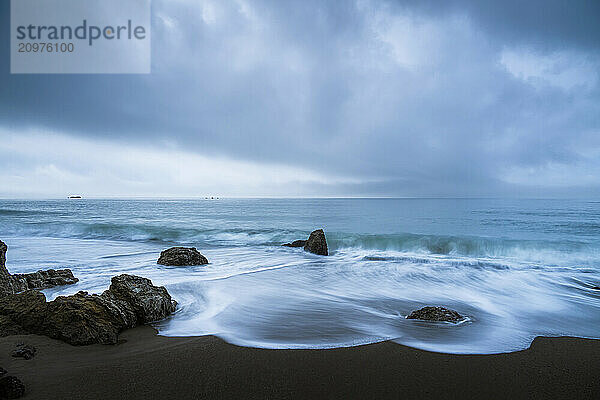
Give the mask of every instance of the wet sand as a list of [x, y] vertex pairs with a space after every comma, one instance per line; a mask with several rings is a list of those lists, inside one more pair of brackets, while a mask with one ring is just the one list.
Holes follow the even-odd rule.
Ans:
[[[494, 355], [452, 355], [427, 352], [388, 342], [351, 348], [324, 350], [271, 350], [247, 348], [231, 345], [215, 337], [169, 338], [157, 336], [154, 329], [146, 326], [125, 331], [121, 336], [125, 343], [114, 346], [99, 345], [76, 347], [44, 337], [32, 335], [0, 338], [0, 366], [21, 379], [27, 387], [25, 399], [145, 399], [322, 399], [474, 398], [581, 399], [600, 398], [600, 341], [575, 338], [537, 338], [529, 349], [513, 353]], [[37, 355], [31, 360], [11, 358], [10, 353], [18, 341], [37, 346]]]

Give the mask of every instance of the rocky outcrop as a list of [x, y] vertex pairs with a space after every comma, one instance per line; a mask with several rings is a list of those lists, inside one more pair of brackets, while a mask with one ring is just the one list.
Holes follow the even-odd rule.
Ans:
[[312, 232], [309, 237], [304, 246], [304, 250], [318, 255], [322, 255], [327, 256], [328, 254], [328, 249], [326, 240], [324, 232], [321, 228]]
[[111, 285], [108, 291], [114, 299], [131, 305], [136, 321], [136, 325], [157, 321], [162, 319], [174, 312], [177, 304], [171, 297], [165, 287], [155, 287], [149, 279], [136, 276], [123, 274], [112, 278]]
[[300, 247], [304, 247], [307, 241], [305, 240], [295, 240], [294, 242], [288, 243], [283, 244], [282, 246], [289, 247], [297, 248]]
[[0, 315], [0, 337], [4, 336], [19, 335], [28, 334], [25, 330], [14, 322], [11, 318], [4, 315]]
[[43, 294], [36, 291], [27, 291], [0, 299], [0, 313], [3, 323], [0, 323], [0, 336], [4, 336], [8, 332], [20, 330], [29, 333], [44, 335], [75, 345], [84, 345], [97, 343], [106, 344], [117, 344], [118, 334], [124, 329], [165, 318], [175, 310], [176, 304], [164, 287], [155, 287], [149, 279], [124, 274], [112, 278], [111, 287], [100, 295], [91, 295], [83, 291], [71, 296], [59, 296], [54, 301], [46, 302]]
[[0, 241], [0, 296], [10, 294], [15, 292], [13, 286], [13, 282], [12, 278], [5, 265], [6, 259], [7, 246], [4, 242]]
[[75, 278], [71, 270], [67, 269], [58, 270], [50, 269], [48, 270], [41, 270], [33, 273], [23, 274], [13, 274], [12, 276], [14, 280], [19, 282], [19, 286], [26, 288], [25, 290], [32, 289], [45, 289], [57, 286], [73, 284], [79, 282], [78, 278]]
[[34, 273], [22, 274], [17, 274], [11, 275], [5, 267], [7, 246], [4, 242], [0, 241], [0, 296], [11, 294], [33, 289], [45, 289], [61, 285], [75, 284], [79, 280], [74, 277], [72, 272], [68, 269], [56, 270], [52, 269], [39, 271]]
[[167, 266], [182, 266], [201, 265], [208, 264], [208, 260], [195, 248], [173, 247], [161, 252], [160, 256], [157, 262], [159, 264]]
[[461, 321], [465, 318], [457, 312], [443, 307], [438, 307], [428, 306], [412, 312], [405, 318], [410, 319], [415, 319], [431, 321], [457, 322]]
[[4, 274], [8, 274], [8, 272], [5, 267], [6, 259], [7, 245], [3, 242], [0, 239], [0, 276]]
[[25, 393], [25, 387], [23, 383], [17, 378], [13, 376], [7, 376], [0, 378], [0, 399], [17, 399], [22, 397]]

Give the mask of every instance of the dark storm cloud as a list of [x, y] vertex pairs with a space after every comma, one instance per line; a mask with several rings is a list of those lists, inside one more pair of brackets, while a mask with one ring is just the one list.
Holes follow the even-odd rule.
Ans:
[[[2, 87], [0, 94], [0, 123], [13, 131], [33, 126], [78, 136], [161, 146], [166, 143], [203, 154], [215, 154], [256, 162], [279, 162], [364, 181], [305, 191], [347, 195], [500, 195], [522, 190], [526, 195], [553, 193], [553, 170], [571, 171], [571, 185], [586, 193], [599, 182], [578, 179], [599, 170], [600, 101], [599, 84], [600, 13], [598, 2], [541, 2], [453, 1], [388, 2], [382, 1], [333, 2], [312, 1], [282, 2], [267, 1], [231, 2], [153, 1], [153, 75], [9, 75], [9, 58], [0, 60]], [[9, 2], [2, 3], [2, 52], [8, 54]]]
[[478, 27], [496, 40], [512, 43], [526, 43], [549, 49], [559, 46], [570, 46], [594, 49], [600, 48], [600, 29], [598, 29], [598, 20], [600, 16], [600, 2], [593, 0], [566, 1], [562, 0], [530, 1], [508, 0], [503, 1], [487, 0], [472, 1], [466, 0], [450, 0], [444, 1], [426, 0], [415, 2], [408, 2], [395, 3], [417, 8], [418, 12], [436, 16], [442, 16], [447, 13], [468, 14]]

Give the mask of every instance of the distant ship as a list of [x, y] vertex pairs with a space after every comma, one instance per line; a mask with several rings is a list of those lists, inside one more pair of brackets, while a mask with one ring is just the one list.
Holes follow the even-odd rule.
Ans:
[[67, 197], [70, 199], [82, 199], [82, 196], [80, 195], [71, 195]]

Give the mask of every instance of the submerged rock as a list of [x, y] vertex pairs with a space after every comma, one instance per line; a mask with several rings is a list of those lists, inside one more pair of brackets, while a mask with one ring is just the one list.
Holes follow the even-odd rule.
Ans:
[[17, 399], [21, 397], [25, 394], [25, 387], [23, 383], [17, 378], [13, 376], [7, 376], [0, 378], [0, 399]]
[[154, 286], [149, 279], [124, 274], [112, 278], [110, 288], [99, 295], [91, 295], [81, 291], [74, 295], [57, 297], [54, 301], [46, 302], [43, 294], [36, 291], [27, 291], [0, 299], [0, 315], [5, 323], [0, 326], [0, 337], [8, 332], [22, 330], [26, 332], [43, 335], [75, 345], [84, 345], [97, 343], [106, 344], [117, 344], [118, 335], [122, 330], [165, 318], [175, 310], [177, 304], [171, 297], [165, 288]]
[[294, 242], [288, 243], [283, 244], [282, 246], [289, 247], [297, 248], [300, 247], [304, 247], [307, 241], [305, 240], [295, 240]]
[[208, 264], [208, 260], [195, 248], [173, 247], [161, 252], [160, 256], [157, 262], [159, 264], [169, 266], [180, 266], [201, 265]]
[[1, 377], [7, 374], [7, 372], [4, 368], [0, 367], [0, 377]]
[[18, 344], [16, 349], [11, 353], [12, 357], [23, 358], [27, 360], [31, 359], [35, 356], [37, 349], [33, 346], [21, 343], [22, 344]]
[[465, 318], [457, 312], [443, 307], [438, 307], [428, 306], [412, 312], [405, 318], [410, 319], [416, 319], [432, 321], [459, 322]]
[[68, 269], [56, 270], [52, 269], [39, 271], [34, 273], [22, 274], [17, 274], [11, 275], [8, 271], [5, 265], [6, 259], [7, 246], [4, 242], [0, 241], [0, 295], [6, 295], [20, 292], [32, 289], [44, 289], [62, 285], [73, 284], [79, 281], [74, 277], [72, 272]]
[[318, 255], [322, 255], [327, 256], [328, 254], [328, 249], [326, 240], [324, 232], [321, 228], [312, 232], [309, 237], [304, 246], [304, 250]]

